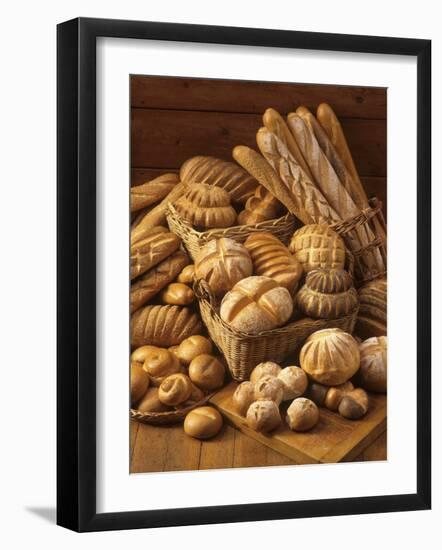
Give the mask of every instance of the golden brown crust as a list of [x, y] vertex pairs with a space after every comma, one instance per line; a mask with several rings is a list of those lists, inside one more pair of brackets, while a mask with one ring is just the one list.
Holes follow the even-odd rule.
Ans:
[[192, 360], [189, 366], [189, 376], [193, 383], [198, 387], [203, 390], [211, 391], [222, 387], [225, 375], [225, 369], [223, 363], [218, 358], [208, 354], [200, 354]]
[[152, 230], [150, 234], [142, 240], [132, 245], [130, 252], [130, 276], [131, 280], [141, 275], [157, 265], [166, 258], [172, 254], [179, 248], [181, 241], [175, 234], [167, 231], [156, 231]]
[[166, 377], [162, 382], [159, 388], [158, 397], [163, 404], [170, 406], [176, 406], [186, 401], [190, 396], [192, 392], [192, 385], [191, 381], [187, 375], [181, 373], [177, 373]]
[[286, 420], [291, 430], [303, 432], [311, 429], [319, 422], [319, 411], [317, 406], [314, 402], [307, 398], [299, 397], [293, 401], [287, 410], [287, 415]]
[[166, 173], [152, 180], [137, 186], [131, 187], [131, 212], [138, 211], [159, 201], [168, 195], [179, 181], [178, 175], [173, 173]]
[[180, 361], [185, 365], [189, 365], [198, 355], [205, 354], [211, 354], [213, 347], [211, 341], [207, 338], [203, 336], [199, 335], [195, 335], [189, 337], [180, 344], [177, 350], [177, 355]]
[[359, 346], [361, 357], [360, 368], [356, 374], [355, 379], [358, 385], [369, 391], [384, 393], [387, 391], [387, 338], [383, 336], [379, 337], [373, 337], [366, 340]]
[[387, 334], [387, 281], [384, 277], [370, 282], [360, 288], [358, 292], [360, 303], [360, 307], [356, 324], [355, 331], [361, 338], [366, 339], [375, 336], [383, 336]]
[[223, 422], [221, 414], [213, 407], [205, 406], [194, 409], [187, 414], [184, 423], [184, 430], [187, 435], [199, 439], [208, 439], [215, 436], [221, 430]]
[[259, 400], [261, 401], [256, 401], [249, 406], [246, 415], [246, 419], [248, 426], [256, 431], [266, 433], [272, 431], [278, 427], [281, 422], [281, 418], [278, 406], [275, 402], [268, 400]]

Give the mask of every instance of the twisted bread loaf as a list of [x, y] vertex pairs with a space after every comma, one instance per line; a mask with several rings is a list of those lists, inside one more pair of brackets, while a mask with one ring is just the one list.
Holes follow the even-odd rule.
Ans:
[[283, 213], [284, 207], [276, 197], [265, 188], [259, 184], [253, 196], [249, 198], [245, 206], [245, 208], [238, 216], [238, 222], [240, 225], [251, 224], [255, 224], [267, 220], [275, 219]]

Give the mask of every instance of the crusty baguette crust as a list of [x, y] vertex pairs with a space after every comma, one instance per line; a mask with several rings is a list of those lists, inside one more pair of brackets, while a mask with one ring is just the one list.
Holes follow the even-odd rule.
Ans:
[[154, 228], [147, 237], [131, 246], [130, 267], [130, 276], [131, 280], [141, 275], [156, 265], [176, 251], [180, 245], [180, 240], [176, 235], [172, 233], [159, 228]]
[[152, 180], [131, 188], [131, 212], [137, 211], [154, 203], [158, 202], [168, 195], [179, 181], [178, 175], [173, 173], [166, 173]]

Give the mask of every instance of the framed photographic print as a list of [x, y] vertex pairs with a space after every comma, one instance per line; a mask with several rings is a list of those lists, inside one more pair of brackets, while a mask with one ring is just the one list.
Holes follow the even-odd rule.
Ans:
[[89, 531], [427, 509], [431, 506], [430, 207], [430, 41], [423, 40], [78, 18], [58, 25], [58, 524], [79, 531]]

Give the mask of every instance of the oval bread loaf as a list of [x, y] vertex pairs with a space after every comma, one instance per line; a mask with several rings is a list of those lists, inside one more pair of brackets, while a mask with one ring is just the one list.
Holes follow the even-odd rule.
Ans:
[[130, 276], [131, 280], [141, 275], [158, 264], [177, 250], [180, 245], [180, 239], [174, 234], [162, 227], [158, 227], [152, 229], [147, 237], [131, 245], [130, 254]]

